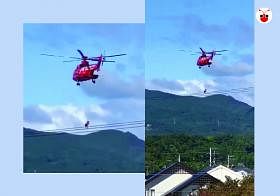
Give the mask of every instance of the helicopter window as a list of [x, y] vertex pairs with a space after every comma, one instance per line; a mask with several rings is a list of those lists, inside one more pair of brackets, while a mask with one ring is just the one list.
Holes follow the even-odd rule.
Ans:
[[265, 16], [268, 18], [268, 15]]
[[263, 15], [260, 15], [260, 17], [263, 17]]

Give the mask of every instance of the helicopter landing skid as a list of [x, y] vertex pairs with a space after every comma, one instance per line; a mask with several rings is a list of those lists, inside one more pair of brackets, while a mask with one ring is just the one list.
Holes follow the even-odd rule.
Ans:
[[95, 80], [97, 79], [99, 75], [93, 75], [92, 80], [92, 81], [95, 85], [96, 81]]
[[98, 75], [93, 75], [93, 78], [91, 79], [96, 79], [100, 76]]

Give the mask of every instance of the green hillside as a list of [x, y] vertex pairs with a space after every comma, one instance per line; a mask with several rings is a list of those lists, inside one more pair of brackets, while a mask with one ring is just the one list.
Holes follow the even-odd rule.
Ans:
[[145, 114], [146, 125], [150, 123], [150, 127], [146, 128], [146, 135], [156, 135], [180, 133], [199, 135], [234, 134], [239, 134], [252, 133], [254, 128], [254, 108], [229, 96], [221, 95], [215, 95], [204, 97], [184, 96], [180, 96], [152, 90], [145, 90], [145, 106], [146, 116]]
[[140, 173], [144, 172], [144, 141], [140, 140], [134, 135], [128, 132], [125, 133], [117, 130], [106, 130], [86, 135], [76, 135], [64, 133], [60, 134], [46, 133], [24, 128], [24, 172], [27, 173], [33, 172], [44, 173], [65, 173], [63, 172], [77, 173]]
[[222, 164], [227, 166], [227, 156], [231, 155], [230, 164], [234, 166], [242, 165], [252, 169], [254, 168], [254, 134], [238, 135], [230, 135], [208, 136], [197, 136], [182, 134], [174, 134], [172, 135], [147, 136], [145, 142], [145, 148], [146, 154], [145, 158], [146, 174], [149, 174], [160, 170], [165, 166], [177, 161], [180, 153], [182, 163], [195, 171], [203, 169], [209, 166], [209, 148], [212, 147], [212, 157], [215, 161], [216, 165]]

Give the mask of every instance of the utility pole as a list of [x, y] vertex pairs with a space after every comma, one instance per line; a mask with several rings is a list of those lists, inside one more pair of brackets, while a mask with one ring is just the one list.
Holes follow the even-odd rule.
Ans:
[[210, 150], [212, 150], [210, 146], [209, 156], [210, 154], [209, 159], [209, 165], [211, 168], [212, 164], [212, 151]]
[[217, 165], [216, 164], [215, 160], [216, 160], [215, 154], [216, 156], [216, 151], [214, 149], [213, 158], [213, 166]]
[[216, 165], [216, 154], [219, 154], [217, 153], [216, 152], [217, 147], [216, 149], [216, 147], [212, 148], [210, 146], [209, 155], [209, 166], [211, 167]]
[[233, 155], [228, 155], [227, 162], [227, 166], [229, 169], [230, 165], [230, 159], [234, 157]]

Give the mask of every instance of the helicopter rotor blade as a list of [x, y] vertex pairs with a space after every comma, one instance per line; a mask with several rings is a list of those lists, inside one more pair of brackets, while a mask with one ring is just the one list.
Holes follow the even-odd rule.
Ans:
[[105, 60], [103, 61], [101, 62], [115, 62], [117, 61]]
[[102, 56], [105, 57], [110, 57], [123, 56], [128, 54], [115, 54], [117, 55], [112, 55]]
[[[97, 56], [95, 57], [91, 57], [87, 59], [90, 60], [97, 59], [97, 61], [100, 57], [101, 56]], [[103, 55], [102, 57], [104, 57]]]
[[215, 50], [211, 52], [206, 52], [206, 54], [212, 54], [214, 52], [220, 52], [229, 51], [227, 50], [216, 50], [218, 51]]
[[81, 61], [79, 60], [66, 60], [64, 61], [62, 62], [70, 62]]
[[80, 51], [82, 50], [77, 49], [77, 50], [81, 56], [83, 60], [84, 59], [86, 58], [82, 52]]
[[95, 61], [100, 61], [97, 59], [93, 59], [90, 58], [86, 60]]
[[201, 54], [201, 52], [194, 52], [196, 53], [192, 53], [189, 55], [194, 55]]
[[215, 52], [222, 52], [227, 51], [229, 50], [215, 50]]
[[177, 49], [177, 51], [186, 52], [186, 50], [182, 49]]
[[39, 54], [45, 56], [58, 57], [62, 58], [66, 56], [55, 55], [42, 53], [43, 54]]
[[80, 60], [84, 60], [82, 58], [76, 57], [68, 57], [68, 58]]
[[54, 57], [65, 58], [77, 59], [82, 60], [81, 58], [75, 57], [68, 57], [59, 55], [55, 55], [42, 53], [42, 54], [39, 55]]

